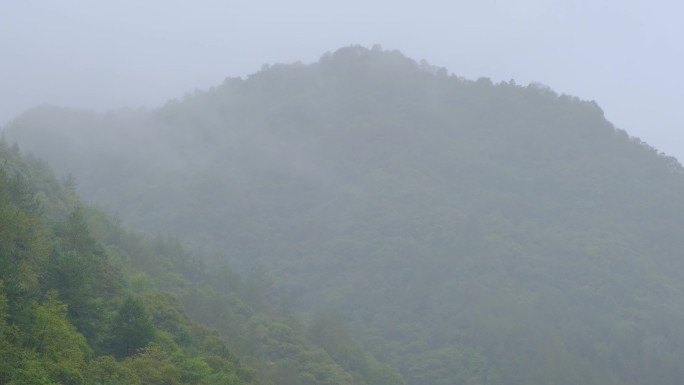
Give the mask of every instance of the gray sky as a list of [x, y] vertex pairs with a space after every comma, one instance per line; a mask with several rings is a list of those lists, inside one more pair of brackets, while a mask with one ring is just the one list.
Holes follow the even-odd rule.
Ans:
[[576, 0], [384, 1], [299, 1], [226, 1], [120, 0], [116, 1], [82, 0], [0, 0], [0, 126], [6, 123], [26, 109], [45, 103], [105, 110], [120, 107], [155, 106], [189, 92], [219, 84], [227, 77], [243, 76], [258, 71], [264, 63], [314, 62], [324, 53], [350, 44], [381, 45], [387, 49], [396, 49], [417, 60], [424, 59], [466, 78], [490, 77], [495, 81], [515, 79], [518, 84], [540, 81], [556, 91], [599, 102], [611, 122], [667, 153], [684, 160], [684, 22], [684, 3], [673, 0]]

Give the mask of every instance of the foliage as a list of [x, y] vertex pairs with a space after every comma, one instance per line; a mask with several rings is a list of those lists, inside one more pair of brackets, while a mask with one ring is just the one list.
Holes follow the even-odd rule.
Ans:
[[[278, 379], [272, 375], [272, 367], [288, 361], [289, 357], [273, 356], [272, 352], [291, 346], [298, 356], [294, 370], [297, 378], [306, 378], [309, 384], [348, 384], [351, 377], [323, 351], [314, 347], [304, 336], [302, 331], [289, 328], [269, 313], [270, 301], [261, 292], [261, 282], [251, 278], [243, 283], [240, 277], [228, 269], [211, 270], [172, 237], [149, 238], [129, 231], [101, 212], [83, 205], [69, 185], [44, 191], [44, 186], [52, 184], [48, 170], [30, 164], [13, 149], [0, 142], [0, 159], [5, 165], [0, 171], [0, 374], [0, 384], [179, 384], [207, 385], [220, 384], [270, 384]], [[247, 367], [233, 350], [261, 344], [260, 336], [252, 326], [257, 321], [267, 328], [284, 326], [289, 332], [268, 337], [268, 346], [255, 350], [247, 357], [259, 370]], [[183, 304], [198, 303], [189, 310], [203, 310], [194, 318], [208, 320], [222, 331], [223, 336], [197, 323], [185, 313]], [[57, 210], [35, 204], [37, 196]], [[217, 308], [203, 308], [203, 295]], [[222, 337], [239, 336], [231, 347]], [[240, 324], [225, 324], [228, 319]]]
[[[205, 250], [205, 263], [165, 239], [152, 240], [102, 224], [93, 226], [136, 279], [134, 286], [142, 296], [159, 289], [172, 292], [189, 313], [218, 330], [265, 381], [288, 383], [384, 382], [373, 378], [399, 378], [361, 351], [368, 350], [399, 369], [410, 384], [681, 384], [683, 380], [684, 323], [684, 223], [684, 174], [680, 163], [611, 125], [595, 103], [556, 93], [540, 85], [495, 84], [485, 77], [472, 82], [381, 49], [346, 47], [312, 64], [274, 65], [243, 79], [228, 79], [220, 85], [150, 111], [101, 114], [46, 107], [25, 114], [7, 127], [6, 135], [49, 160], [62, 172], [75, 174], [80, 192], [106, 209], [120, 214], [123, 222], [150, 233], [171, 233]], [[11, 317], [41, 296], [41, 266], [55, 248], [65, 257], [70, 249], [35, 227], [29, 198], [2, 206], [0, 223], [17, 220], [15, 227], [0, 227], [0, 260]], [[168, 331], [194, 334], [160, 297], [146, 305]], [[47, 192], [38, 201], [50, 212], [68, 213], [73, 206], [58, 204]], [[291, 314], [325, 314], [329, 309], [339, 316], [298, 321]], [[181, 347], [193, 339], [175, 335], [172, 341]], [[203, 372], [200, 361], [184, 378]], [[26, 186], [15, 189], [26, 197]]]
[[112, 322], [112, 327], [110, 333], [110, 352], [116, 357], [126, 357], [131, 356], [146, 345], [153, 340], [155, 332], [154, 326], [141, 301], [129, 295], [122, 304]]
[[[4, 165], [0, 170], [0, 297], [0, 383], [13, 385], [40, 384], [50, 385], [174, 383], [179, 384], [210, 384], [220, 380], [236, 384], [256, 383], [256, 377], [235, 359], [229, 363], [219, 363], [212, 367], [203, 362], [202, 354], [215, 361], [215, 353], [192, 341], [179, 348], [172, 339], [165, 341], [162, 322], [155, 324], [147, 312], [143, 301], [130, 294], [124, 296], [127, 290], [124, 273], [130, 269], [108, 245], [100, 243], [90, 232], [87, 224], [90, 213], [101, 220], [109, 220], [92, 210], [82, 207], [71, 191], [54, 185], [45, 169], [30, 164], [20, 157], [16, 149], [9, 149], [3, 141], [0, 145], [0, 160]], [[173, 309], [197, 335], [207, 335], [209, 331], [187, 319], [177, 303]], [[37, 204], [37, 198], [56, 206], [51, 209]], [[223, 357], [231, 357], [228, 348], [224, 346]], [[74, 210], [61, 210], [74, 203]], [[62, 212], [61, 216], [51, 216], [50, 212]]]

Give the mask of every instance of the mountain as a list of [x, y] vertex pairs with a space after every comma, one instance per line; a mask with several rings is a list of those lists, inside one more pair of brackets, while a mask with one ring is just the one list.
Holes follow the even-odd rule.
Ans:
[[[243, 279], [224, 265], [209, 268], [171, 237], [150, 238], [128, 230], [100, 211], [81, 204], [70, 181], [59, 183], [44, 163], [23, 156], [0, 140], [0, 383], [12, 385], [151, 384], [181, 385], [362, 384], [404, 384], [396, 370], [379, 362], [353, 339], [341, 319], [331, 316], [306, 324], [293, 315], [278, 314], [263, 294], [268, 284], [254, 276]], [[355, 360], [349, 361], [347, 354], [355, 354]]]
[[396, 366], [409, 384], [680, 384], [684, 379], [684, 334], [679, 326], [684, 320], [684, 171], [678, 162], [610, 124], [597, 104], [557, 93], [541, 85], [494, 84], [488, 79], [466, 80], [423, 62], [418, 63], [395, 51], [349, 47], [324, 55], [318, 63], [268, 66], [247, 78], [231, 78], [215, 88], [190, 94], [154, 110], [124, 110], [101, 114], [46, 106], [28, 112], [5, 127], [5, 137], [53, 164], [60, 173], [73, 175], [79, 192], [126, 223], [149, 233], [171, 233], [203, 249], [209, 265], [228, 262], [241, 272], [259, 271], [272, 282], [271, 293], [279, 293], [296, 312], [338, 315], [351, 325], [350, 331], [378, 356]]

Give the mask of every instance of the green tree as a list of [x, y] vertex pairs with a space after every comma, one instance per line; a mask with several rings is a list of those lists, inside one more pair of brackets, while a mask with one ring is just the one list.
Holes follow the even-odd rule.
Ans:
[[0, 281], [0, 384], [5, 384], [9, 381], [17, 367], [20, 359], [19, 350], [16, 345], [16, 330], [7, 324], [8, 312], [8, 308], [7, 299], [4, 292], [4, 285], [1, 279]]
[[212, 372], [211, 368], [203, 358], [198, 357], [186, 359], [180, 366], [181, 372], [181, 380], [185, 383], [196, 385], [203, 383], [208, 379]]
[[88, 230], [88, 226], [85, 217], [84, 210], [81, 206], [77, 206], [71, 213], [61, 229], [60, 234], [64, 242], [63, 246], [66, 251], [75, 251], [83, 254], [95, 252], [96, 242]]
[[175, 365], [171, 361], [165, 352], [161, 350], [159, 346], [155, 344], [152, 344], [140, 350], [135, 356], [126, 359], [125, 365], [133, 371], [141, 380], [144, 385], [176, 385], [181, 383], [181, 370]]
[[86, 370], [86, 378], [89, 383], [101, 385], [139, 385], [141, 382], [137, 375], [128, 367], [111, 356], [101, 356], [91, 361]]
[[52, 291], [47, 293], [46, 300], [32, 311], [33, 319], [26, 332], [24, 345], [28, 347], [31, 354], [29, 359], [22, 365], [24, 369], [34, 367], [42, 367], [52, 382], [68, 385], [81, 385], [84, 381], [82, 371], [86, 365], [86, 360], [91, 356], [92, 352], [86, 340], [66, 318], [67, 310], [67, 305], [58, 301], [56, 292]]
[[140, 349], [146, 346], [154, 337], [155, 333], [155, 329], [148, 314], [147, 313], [143, 304], [140, 300], [132, 296], [128, 296], [121, 306], [118, 312], [113, 320], [110, 335], [110, 350], [112, 354], [118, 357], [125, 357], [130, 356]]

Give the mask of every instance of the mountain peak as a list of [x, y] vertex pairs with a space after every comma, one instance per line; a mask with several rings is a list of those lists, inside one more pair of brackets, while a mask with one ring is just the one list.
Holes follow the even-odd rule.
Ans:
[[[95, 132], [58, 149], [60, 120], [33, 123], [50, 135], [25, 135], [10, 125], [7, 136], [75, 175], [85, 196], [120, 214], [125, 222], [147, 231], [173, 233], [210, 250], [220, 250], [245, 271], [265, 265], [279, 294], [291, 298], [294, 308], [310, 312], [321, 308], [337, 310], [368, 337], [369, 345], [391, 358], [412, 384], [488, 383], [514, 385], [530, 383], [586, 383], [681, 384], [684, 332], [663, 326], [684, 324], [684, 239], [684, 176], [678, 163], [610, 124], [597, 104], [554, 92], [545, 86], [461, 79], [426, 63], [419, 63], [396, 51], [350, 46], [324, 55], [318, 63], [269, 66], [246, 79], [231, 79], [218, 87], [129, 120], [107, 118], [98, 131], [86, 125], [63, 127], [71, 132]], [[115, 151], [111, 142], [137, 143], [137, 151]]]

